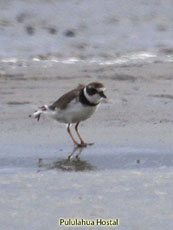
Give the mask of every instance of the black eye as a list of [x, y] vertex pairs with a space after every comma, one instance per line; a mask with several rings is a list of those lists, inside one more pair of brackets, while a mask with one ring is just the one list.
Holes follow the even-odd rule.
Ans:
[[87, 88], [87, 91], [89, 95], [93, 95], [97, 93], [97, 90], [94, 88]]
[[92, 94], [96, 94], [97, 92], [98, 91], [94, 88], [92, 88], [91, 91]]

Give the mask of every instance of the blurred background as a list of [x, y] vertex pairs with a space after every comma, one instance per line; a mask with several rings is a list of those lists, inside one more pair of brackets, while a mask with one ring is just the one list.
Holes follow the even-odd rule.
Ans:
[[[173, 229], [173, 221], [171, 200], [173, 200], [173, 143], [172, 139], [173, 127], [173, 93], [172, 89], [173, 75], [173, 0], [0, 0], [0, 209], [0, 228], [4, 230], [36, 230], [59, 229], [58, 222], [59, 218], [109, 219], [120, 218], [120, 230], [154, 230]], [[80, 83], [88, 84], [93, 81], [102, 82], [105, 86], [108, 100], [103, 102], [97, 112], [88, 120], [80, 125], [80, 133], [87, 142], [94, 142], [95, 144], [78, 153], [74, 153], [74, 157], [69, 161], [66, 157], [74, 152], [72, 143], [66, 132], [64, 125], [44, 117], [37, 122], [27, 116], [32, 113], [41, 105], [49, 105], [65, 93]], [[75, 154], [80, 155], [76, 160]]]
[[168, 61], [172, 61], [173, 47], [173, 15], [172, 11], [173, 7], [173, 0], [106, 0], [28, 0], [0, 0], [0, 60], [5, 60], [10, 59], [14, 61], [20, 59], [31, 59], [36, 58], [46, 60], [63, 61], [73, 57], [69, 62], [87, 61], [100, 62], [111, 64], [120, 64], [128, 61], [141, 60], [156, 60], [159, 58]]

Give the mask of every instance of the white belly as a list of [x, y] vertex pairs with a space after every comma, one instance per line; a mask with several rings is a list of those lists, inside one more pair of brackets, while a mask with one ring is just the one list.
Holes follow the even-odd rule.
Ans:
[[60, 122], [67, 123], [75, 123], [86, 120], [87, 119], [95, 112], [98, 106], [84, 106], [80, 103], [75, 101], [72, 101], [65, 109], [61, 110], [62, 109], [57, 109], [56, 112], [52, 117], [58, 121]]

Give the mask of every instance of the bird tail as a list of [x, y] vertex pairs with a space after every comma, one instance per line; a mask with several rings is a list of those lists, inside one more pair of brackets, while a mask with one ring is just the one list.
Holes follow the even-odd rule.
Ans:
[[33, 113], [34, 114], [29, 115], [29, 117], [33, 117], [37, 119], [38, 122], [40, 119], [41, 114], [46, 113], [49, 109], [47, 105], [43, 105], [45, 106], [38, 107], [40, 108]]

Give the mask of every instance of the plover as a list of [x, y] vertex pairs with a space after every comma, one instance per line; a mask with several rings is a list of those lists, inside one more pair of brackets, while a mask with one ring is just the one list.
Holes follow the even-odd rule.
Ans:
[[[104, 94], [105, 88], [103, 84], [99, 82], [93, 82], [86, 85], [80, 85], [76, 88], [70, 91], [63, 95], [56, 101], [52, 104], [48, 106], [48, 105], [41, 106], [38, 110], [31, 115], [29, 116], [33, 116], [39, 120], [41, 115], [41, 114], [45, 114], [60, 122], [67, 124], [67, 131], [75, 145], [79, 147], [85, 147], [91, 144], [84, 142], [78, 130], [79, 123], [87, 119], [95, 112], [103, 98], [106, 98], [106, 95]], [[75, 124], [75, 129], [78, 136], [80, 140], [80, 143], [77, 142], [73, 136], [70, 129], [71, 125], [71, 124]]]

